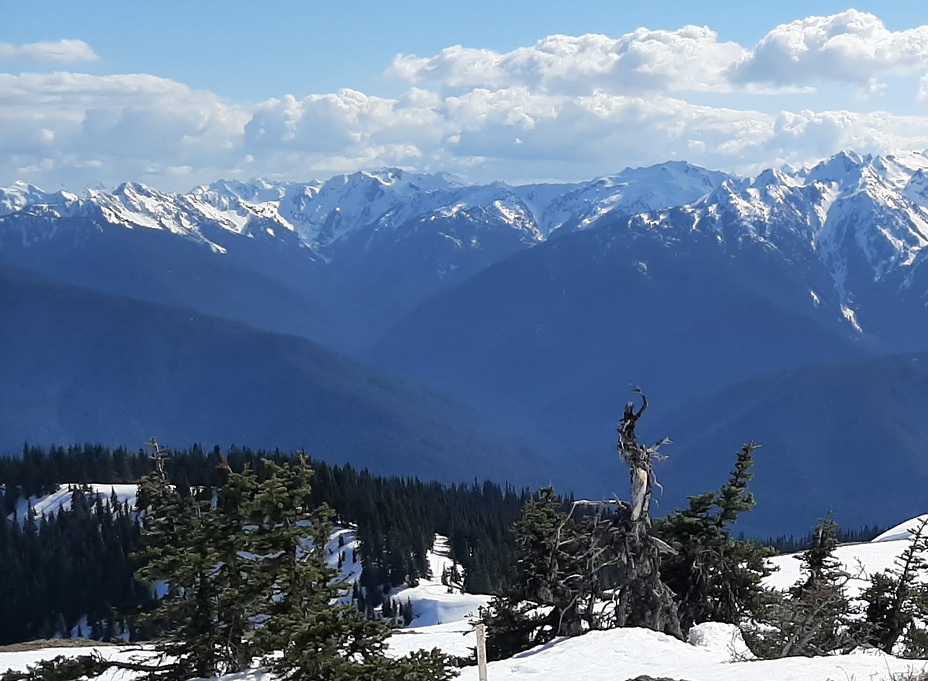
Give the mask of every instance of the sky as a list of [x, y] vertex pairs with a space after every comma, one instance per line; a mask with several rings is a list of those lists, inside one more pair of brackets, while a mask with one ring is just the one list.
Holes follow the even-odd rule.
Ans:
[[843, 150], [872, 153], [928, 149], [928, 11], [921, 0], [844, 3], [828, 1], [749, 3], [726, 0], [593, 0], [563, 3], [516, 0], [472, 0], [455, 4], [430, 0], [318, 2], [279, 0], [269, 3], [161, 0], [155, 4], [107, 0], [0, 0], [0, 187], [22, 180], [49, 190], [115, 185], [128, 179], [179, 192], [221, 178], [323, 179], [338, 173], [395, 166], [423, 172], [451, 172], [470, 182], [575, 181], [675, 159], [745, 175], [781, 165], [811, 163]]

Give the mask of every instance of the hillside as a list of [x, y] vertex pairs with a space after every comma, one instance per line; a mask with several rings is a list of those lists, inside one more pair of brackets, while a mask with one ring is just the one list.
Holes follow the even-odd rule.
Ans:
[[675, 444], [667, 449], [670, 458], [659, 466], [667, 504], [682, 503], [683, 490], [716, 488], [735, 451], [748, 439], [763, 444], [756, 457], [755, 480], [751, 483], [759, 504], [743, 521], [742, 528], [755, 536], [767, 536], [795, 528], [802, 532], [830, 510], [844, 527], [856, 527], [868, 523], [887, 526], [900, 514], [914, 515], [921, 510], [924, 498], [921, 491], [928, 482], [928, 461], [923, 452], [928, 437], [928, 424], [923, 416], [928, 408], [928, 354], [914, 354], [865, 359], [833, 365], [808, 366], [751, 379], [692, 400], [675, 409], [651, 427], [672, 435]]
[[21, 450], [24, 440], [39, 444], [92, 441], [109, 444], [144, 443], [155, 434], [163, 443], [201, 443], [305, 450], [312, 455], [331, 462], [347, 462], [376, 471], [452, 481], [472, 479], [475, 466], [488, 476], [504, 478], [513, 470], [538, 470], [537, 458], [472, 411], [448, 399], [364, 367], [302, 338], [270, 333], [200, 314], [86, 291], [6, 268], [0, 271], [0, 314], [8, 328], [19, 331], [0, 335], [0, 444], [8, 453]]

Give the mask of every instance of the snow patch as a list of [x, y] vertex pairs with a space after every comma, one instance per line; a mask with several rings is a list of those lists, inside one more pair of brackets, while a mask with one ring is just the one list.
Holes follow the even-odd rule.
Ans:
[[706, 650], [722, 657], [726, 655], [733, 661], [754, 659], [755, 657], [746, 644], [738, 625], [722, 623], [708, 622], [693, 626], [688, 633], [688, 642], [692, 645]]
[[876, 537], [871, 541], [875, 543], [891, 541], [910, 540], [914, 531], [920, 523], [925, 521], [928, 517], [928, 513], [911, 519], [897, 525], [887, 530]]
[[840, 306], [841, 312], [844, 317], [858, 333], [864, 333], [860, 325], [857, 320], [855, 311], [846, 305]]
[[19, 499], [16, 504], [15, 515], [21, 523], [25, 522], [31, 509], [38, 519], [55, 514], [60, 510], [66, 510], [71, 509], [72, 495], [75, 490], [84, 490], [90, 494], [102, 497], [104, 501], [108, 501], [114, 492], [120, 504], [128, 503], [130, 507], [134, 509], [137, 490], [137, 484], [101, 484], [61, 483], [57, 490], [47, 495]]
[[446, 537], [436, 535], [433, 547], [427, 556], [431, 576], [420, 579], [418, 586], [400, 588], [391, 592], [390, 596], [402, 605], [408, 598], [413, 605], [414, 619], [411, 626], [417, 628], [453, 622], [466, 622], [477, 617], [481, 608], [485, 607], [490, 600], [489, 596], [464, 593], [460, 586], [453, 583], [449, 586], [441, 583], [444, 572], [457, 568], [451, 557], [450, 545]]

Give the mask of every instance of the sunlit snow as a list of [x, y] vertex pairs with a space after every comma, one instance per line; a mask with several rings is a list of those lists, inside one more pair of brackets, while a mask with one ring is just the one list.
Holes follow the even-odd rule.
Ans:
[[[509, 659], [488, 664], [488, 681], [529, 681], [573, 679], [588, 681], [622, 681], [641, 675], [698, 681], [819, 681], [849, 679], [856, 681], [888, 681], [892, 675], [926, 670], [928, 662], [899, 659], [872, 649], [862, 649], [846, 655], [766, 661], [753, 660], [735, 627], [707, 622], [691, 630], [688, 643], [648, 630], [631, 628], [591, 632], [580, 637], [557, 640]], [[418, 586], [395, 591], [391, 597], [404, 601], [409, 598], [417, 615], [412, 627], [398, 630], [390, 639], [390, 655], [401, 655], [417, 649], [437, 647], [453, 655], [468, 656], [476, 642], [471, 620], [487, 597], [463, 594], [458, 590], [441, 584], [441, 573], [451, 566], [447, 541], [438, 536], [429, 558], [432, 578], [422, 580]], [[918, 518], [901, 523], [868, 543], [842, 545], [835, 553], [848, 571], [859, 571], [861, 576], [889, 567], [910, 540], [909, 530], [917, 524]], [[48, 648], [32, 651], [0, 653], [0, 669], [24, 669], [27, 664], [61, 654], [83, 654], [93, 650], [123, 659], [145, 653], [144, 649], [121, 647], [92, 648]], [[792, 556], [781, 556], [772, 561], [780, 568], [769, 580], [769, 585], [786, 588], [799, 578], [799, 561]], [[335, 565], [339, 548], [347, 554], [357, 545], [352, 529], [339, 529], [329, 542], [329, 563]], [[339, 579], [347, 583], [356, 577], [359, 567], [346, 561]], [[270, 673], [258, 671], [226, 678], [272, 681]], [[36, 505], [46, 508], [60, 507], [66, 502], [59, 496], [36, 500]], [[462, 668], [460, 681], [478, 681], [477, 667]], [[102, 677], [108, 681], [133, 678], [128, 673], [112, 673]], [[101, 492], [111, 486], [100, 485]]]

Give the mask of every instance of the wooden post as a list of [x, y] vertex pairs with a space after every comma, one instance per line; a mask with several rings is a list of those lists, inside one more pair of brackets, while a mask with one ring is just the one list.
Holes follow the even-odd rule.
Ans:
[[485, 638], [485, 624], [481, 623], [476, 625], [477, 648], [476, 648], [478, 667], [478, 675], [479, 681], [487, 681], [487, 662]]

